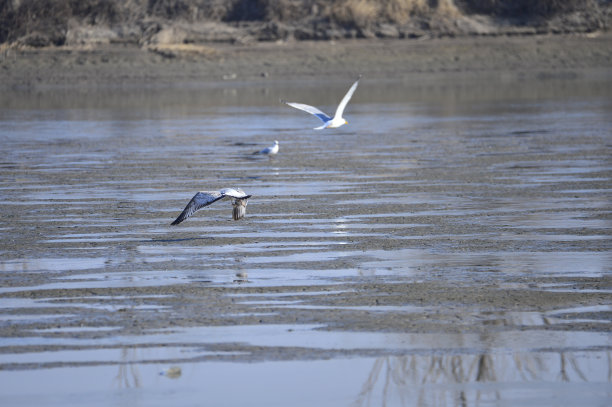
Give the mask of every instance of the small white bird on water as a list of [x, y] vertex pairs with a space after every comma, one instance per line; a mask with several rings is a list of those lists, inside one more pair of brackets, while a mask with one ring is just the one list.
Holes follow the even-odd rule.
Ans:
[[275, 140], [273, 145], [265, 148], [262, 150], [252, 153], [254, 154], [273, 155], [277, 154], [279, 150], [279, 141]]
[[342, 116], [347, 105], [358, 85], [361, 75], [353, 84], [343, 98], [337, 108], [333, 118], [328, 115], [317, 108], [309, 105], [298, 103], [288, 102], [281, 100], [288, 105], [297, 109], [302, 110], [319, 118], [324, 124], [321, 126], [313, 129], [318, 130], [328, 128], [337, 128], [348, 123]]
[[232, 214], [234, 220], [238, 220], [244, 217], [246, 213], [247, 200], [252, 196], [245, 194], [240, 188], [224, 188], [218, 191], [201, 191], [195, 194], [183, 211], [170, 225], [178, 225], [189, 217], [198, 210], [211, 204], [219, 200], [226, 199], [231, 199], [232, 201], [233, 210]]

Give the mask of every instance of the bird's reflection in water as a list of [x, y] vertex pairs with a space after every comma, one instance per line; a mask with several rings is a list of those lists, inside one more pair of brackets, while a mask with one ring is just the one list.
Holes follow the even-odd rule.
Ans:
[[239, 271], [235, 273], [235, 277], [233, 281], [235, 283], [247, 283], [249, 282], [248, 277], [248, 273], [245, 271]]
[[160, 374], [170, 379], [177, 379], [181, 377], [182, 375], [182, 370], [180, 366], [172, 366], [167, 369], [161, 372]]
[[140, 388], [142, 383], [137, 365], [133, 362], [137, 360], [138, 347], [122, 347], [121, 352], [120, 363], [118, 368], [118, 372], [114, 380], [118, 388]]

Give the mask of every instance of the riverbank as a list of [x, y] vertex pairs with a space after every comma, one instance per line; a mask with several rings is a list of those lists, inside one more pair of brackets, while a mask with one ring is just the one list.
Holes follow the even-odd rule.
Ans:
[[314, 78], [318, 80], [352, 77], [357, 74], [378, 79], [398, 80], [417, 74], [466, 75], [476, 77], [485, 74], [572, 78], [581, 75], [609, 75], [612, 64], [612, 35], [607, 33], [584, 35], [449, 38], [418, 40], [367, 40], [264, 42], [242, 45], [221, 44], [217, 43], [204, 45], [172, 44], [141, 47], [130, 44], [110, 44], [93, 47], [86, 46], [31, 48], [4, 48], [0, 62], [0, 89], [40, 89], [48, 86], [89, 87], [112, 86], [163, 86], [197, 82], [276, 81]]

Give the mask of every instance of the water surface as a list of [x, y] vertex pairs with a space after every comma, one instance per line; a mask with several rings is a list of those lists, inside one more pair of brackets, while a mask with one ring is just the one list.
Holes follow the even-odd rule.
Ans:
[[[314, 131], [317, 119], [278, 103], [279, 97], [314, 104], [332, 112], [347, 83], [235, 84], [156, 89], [50, 90], [40, 93], [9, 93], [0, 97], [0, 181], [2, 221], [0, 228], [0, 399], [6, 405], [80, 405], [85, 397], [90, 405], [167, 405], [178, 395], [187, 404], [198, 404], [204, 394], [211, 404], [237, 405], [256, 400], [262, 405], [437, 405], [456, 404], [509, 405], [606, 404], [611, 400], [610, 283], [610, 205], [612, 126], [612, 83], [582, 79], [563, 80], [393, 84], [363, 80], [345, 114], [350, 124], [334, 131]], [[244, 221], [232, 222], [229, 203], [215, 203], [175, 228], [169, 225], [196, 191], [236, 185], [252, 195]], [[279, 139], [281, 153], [270, 159], [251, 155]]]

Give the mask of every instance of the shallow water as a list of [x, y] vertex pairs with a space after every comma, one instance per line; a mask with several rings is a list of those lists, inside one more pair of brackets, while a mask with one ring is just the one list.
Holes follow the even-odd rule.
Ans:
[[[90, 405], [163, 405], [180, 396], [185, 404], [198, 404], [204, 394], [212, 405], [236, 405], [257, 399], [259, 405], [442, 405], [607, 404], [612, 398], [611, 286], [610, 203], [612, 131], [612, 82], [581, 79], [534, 82], [502, 79], [497, 83], [369, 83], [364, 79], [345, 114], [350, 124], [334, 131], [315, 132], [316, 119], [277, 103], [279, 97], [320, 105], [340, 98], [347, 84], [234, 84], [186, 88], [10, 93], [0, 96], [0, 181], [2, 221], [0, 228], [0, 399], [3, 405], [78, 405], [86, 397]], [[244, 221], [232, 222], [229, 203], [215, 203], [176, 227], [168, 226], [196, 191], [236, 185], [252, 195]], [[270, 159], [250, 154], [279, 139], [281, 153]], [[180, 367], [181, 375], [163, 374], [171, 366]], [[498, 302], [511, 292], [517, 301]]]

